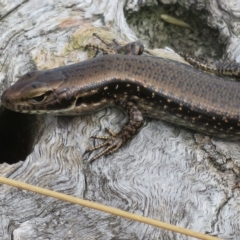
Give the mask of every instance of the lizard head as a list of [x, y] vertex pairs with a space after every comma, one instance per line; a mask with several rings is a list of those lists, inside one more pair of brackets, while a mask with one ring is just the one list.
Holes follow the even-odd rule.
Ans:
[[10, 87], [2, 94], [1, 101], [4, 106], [9, 109], [14, 111], [26, 113], [46, 113], [49, 111], [56, 112], [65, 110], [70, 108], [74, 105], [75, 99], [70, 91], [65, 87], [61, 87], [61, 85], [65, 79], [64, 75], [62, 75], [60, 71], [58, 77], [54, 72], [54, 78], [51, 71], [34, 71], [28, 73], [24, 75], [14, 84]]

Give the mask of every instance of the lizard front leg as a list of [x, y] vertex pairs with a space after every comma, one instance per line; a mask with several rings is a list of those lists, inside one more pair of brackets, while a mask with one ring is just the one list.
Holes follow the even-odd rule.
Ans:
[[93, 44], [87, 44], [86, 47], [87, 48], [91, 47], [92, 48], [99, 50], [103, 52], [103, 54], [115, 54], [134, 55], [142, 55], [143, 51], [144, 51], [144, 47], [142, 43], [138, 41], [132, 42], [126, 44], [122, 44], [120, 43], [115, 39], [114, 39], [110, 42], [109, 42], [102, 38], [99, 34], [95, 33], [92, 35], [94, 36], [101, 41], [102, 44], [104, 44], [104, 47], [101, 47], [97, 45]]
[[140, 130], [143, 124], [144, 120], [144, 119], [141, 112], [136, 105], [132, 102], [126, 102], [119, 104], [124, 110], [126, 113], [128, 117], [128, 119], [127, 123], [123, 126], [119, 133], [116, 133], [108, 129], [108, 132], [111, 134], [108, 136], [95, 136], [92, 138], [99, 139], [100, 139], [104, 141], [103, 143], [91, 148], [87, 149], [86, 152], [92, 152], [98, 149], [103, 148], [103, 150], [90, 160], [90, 164], [91, 163], [98, 158], [104, 155], [108, 155], [113, 153], [115, 152], [122, 146], [127, 142], [133, 138], [136, 133]]

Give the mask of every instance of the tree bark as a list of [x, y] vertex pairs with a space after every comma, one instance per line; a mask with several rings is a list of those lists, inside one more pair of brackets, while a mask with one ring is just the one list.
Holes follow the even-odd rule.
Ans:
[[[0, 175], [56, 191], [108, 205], [145, 216], [225, 239], [237, 239], [240, 234], [239, 194], [238, 183], [240, 151], [239, 142], [230, 142], [211, 137], [154, 119], [147, 119], [141, 131], [132, 141], [115, 153], [106, 157], [102, 157], [91, 164], [87, 161], [94, 155], [84, 154], [86, 149], [95, 143], [90, 137], [97, 134], [104, 135], [106, 127], [118, 131], [126, 119], [124, 113], [114, 108], [108, 108], [88, 116], [67, 117], [43, 116], [24, 116], [21, 125], [13, 129], [14, 123], [5, 119], [6, 110], [2, 108], [0, 115], [0, 131], [2, 150], [0, 169]], [[91, 1], [43, 1], [31, 0], [27, 1], [10, 1], [0, 2], [1, 37], [0, 46], [1, 51], [0, 60], [1, 71], [0, 76], [0, 88], [2, 92], [27, 71], [35, 69], [48, 69], [85, 60], [89, 57], [83, 47], [89, 43], [98, 42], [91, 34], [95, 32], [108, 39], [115, 38], [120, 41], [125, 42], [136, 40], [138, 36], [148, 47], [171, 47], [178, 51], [191, 48], [194, 53], [202, 52], [210, 57], [219, 56], [224, 53], [227, 58], [239, 60], [239, 4], [234, 1], [195, 1], [195, 5], [187, 1], [178, 1], [178, 5], [174, 5], [175, 1], [169, 1], [170, 5], [166, 5], [153, 1], [143, 2], [139, 6], [139, 1]], [[192, 238], [110, 215], [4, 185], [0, 185], [0, 239], [174, 239], [183, 240]], [[174, 15], [193, 26], [186, 28], [161, 20], [161, 14]], [[17, 154], [13, 165], [8, 164], [13, 152]], [[14, 139], [18, 139], [16, 153], [11, 143]], [[31, 152], [24, 160], [22, 149]], [[169, 29], [164, 36], [156, 30]], [[20, 116], [13, 115], [12, 119], [19, 123]], [[199, 45], [194, 45], [195, 38]]]

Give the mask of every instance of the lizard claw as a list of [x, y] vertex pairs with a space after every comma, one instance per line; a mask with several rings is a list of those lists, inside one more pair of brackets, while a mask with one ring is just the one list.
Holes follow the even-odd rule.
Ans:
[[123, 142], [121, 134], [117, 134], [111, 130], [107, 128], [106, 130], [109, 132], [110, 136], [93, 136], [92, 138], [96, 139], [100, 139], [104, 141], [102, 144], [99, 144], [94, 147], [90, 148], [87, 149], [86, 152], [92, 152], [98, 149], [105, 147], [103, 150], [90, 160], [90, 164], [91, 163], [100, 157], [104, 155], [106, 155], [111, 154], [119, 149], [123, 144]]
[[133, 137], [140, 129], [143, 123], [143, 117], [141, 113], [135, 104], [131, 102], [125, 102], [127, 103], [122, 103], [122, 106], [128, 115], [129, 119], [128, 121], [123, 127], [119, 133], [116, 133], [111, 130], [107, 128], [107, 132], [108, 130], [109, 136], [94, 136], [91, 138], [99, 139], [103, 141], [103, 143], [99, 144], [94, 147], [87, 149], [86, 152], [90, 152], [90, 153], [98, 149], [103, 148], [103, 150], [99, 152], [96, 156], [91, 159], [90, 162], [91, 163], [98, 158], [104, 155], [112, 154]]

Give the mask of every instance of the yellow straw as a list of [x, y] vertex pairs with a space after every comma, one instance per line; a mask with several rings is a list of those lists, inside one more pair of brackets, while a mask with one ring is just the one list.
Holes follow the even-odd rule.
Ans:
[[161, 228], [193, 237], [200, 239], [207, 240], [221, 240], [218, 238], [214, 237], [186, 229], [169, 224], [156, 220], [131, 213], [115, 208], [107, 206], [97, 203], [86, 200], [81, 199], [64, 194], [49, 190], [14, 180], [9, 179], [4, 177], [0, 177], [0, 183], [6, 184], [15, 187], [33, 192], [61, 200], [75, 204], [98, 210], [104, 212], [114, 215], [129, 219]]

